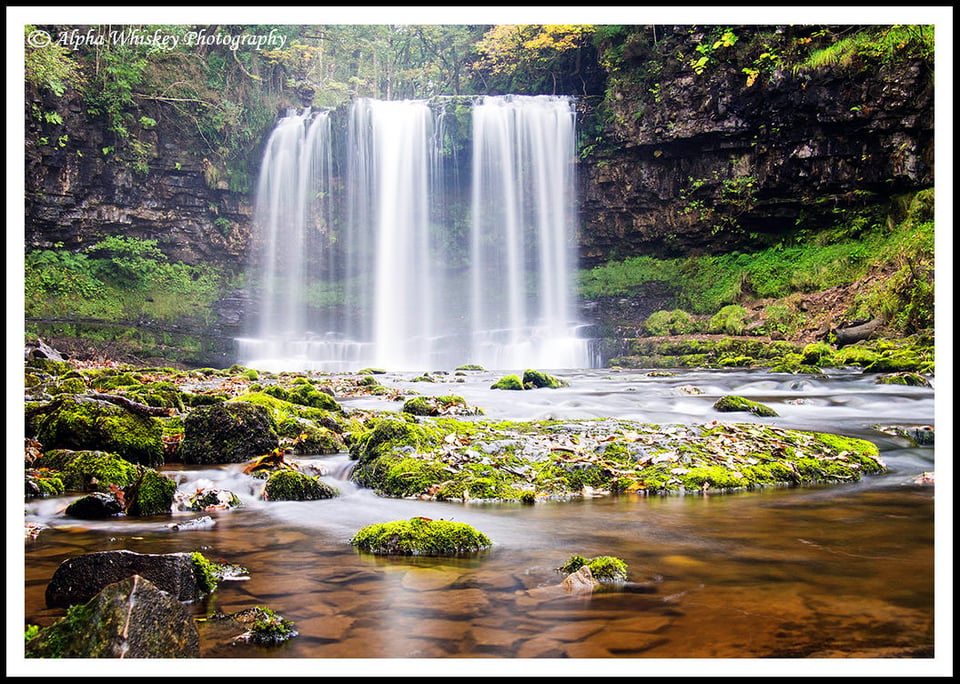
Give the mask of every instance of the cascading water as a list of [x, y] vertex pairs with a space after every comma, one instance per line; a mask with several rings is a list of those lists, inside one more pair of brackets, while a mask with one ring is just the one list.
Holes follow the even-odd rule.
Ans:
[[568, 98], [551, 96], [525, 97], [485, 97], [473, 110], [472, 280], [472, 356], [489, 368], [511, 368], [527, 366], [533, 358], [543, 367], [558, 368], [587, 366], [584, 341], [576, 337], [573, 325], [571, 282], [574, 192], [575, 114]]
[[[424, 101], [357, 100], [351, 107], [340, 183], [333, 182], [331, 155], [335, 144], [328, 114], [290, 114], [278, 123], [266, 147], [256, 201], [258, 236], [261, 242], [254, 281], [259, 288], [259, 323], [251, 337], [240, 340], [242, 364], [266, 370], [356, 370], [365, 366], [421, 371], [474, 363], [493, 369], [589, 367], [587, 340], [577, 336], [572, 295], [575, 115], [569, 97], [484, 97], [473, 105], [471, 186], [468, 216], [457, 219], [447, 212], [455, 169], [445, 167], [443, 114]], [[340, 306], [323, 308], [324, 297], [338, 300]], [[329, 216], [339, 208], [340, 221]]]

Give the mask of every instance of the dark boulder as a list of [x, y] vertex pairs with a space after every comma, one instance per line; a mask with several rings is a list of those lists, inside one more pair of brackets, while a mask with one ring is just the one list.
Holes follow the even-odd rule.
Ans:
[[180, 457], [184, 463], [207, 464], [230, 463], [241, 463], [270, 452], [279, 446], [279, 439], [272, 422], [268, 409], [248, 402], [232, 401], [195, 408], [184, 420], [184, 436], [180, 449]]
[[179, 601], [195, 601], [211, 590], [204, 576], [202, 564], [192, 553], [152, 554], [141, 554], [125, 550], [90, 553], [65, 560], [56, 570], [46, 589], [46, 604], [51, 607], [75, 605], [89, 600], [107, 585], [135, 575], [144, 577]]
[[98, 492], [81, 497], [68, 505], [65, 511], [66, 515], [75, 518], [90, 520], [111, 518], [123, 513], [123, 507], [114, 495]]

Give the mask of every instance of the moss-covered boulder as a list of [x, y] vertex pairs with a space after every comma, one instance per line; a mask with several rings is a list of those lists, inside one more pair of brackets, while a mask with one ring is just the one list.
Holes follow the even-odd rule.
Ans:
[[141, 467], [139, 477], [123, 491], [127, 515], [141, 517], [171, 514], [177, 488], [176, 482], [155, 470]]
[[227, 510], [242, 506], [242, 501], [235, 493], [229, 490], [217, 488], [207, 488], [198, 490], [188, 497], [186, 503], [188, 509], [193, 511], [202, 512], [217, 510]]
[[503, 377], [496, 381], [491, 387], [491, 389], [508, 390], [523, 390], [524, 388], [523, 382], [519, 375], [512, 374]]
[[52, 409], [33, 416], [28, 425], [28, 434], [32, 431], [46, 449], [96, 450], [115, 453], [130, 462], [154, 467], [163, 464], [162, 424], [158, 418], [139, 414], [112, 403], [81, 397], [62, 397]]
[[183, 422], [184, 436], [178, 453], [184, 463], [200, 464], [241, 463], [271, 451], [279, 446], [279, 439], [269, 412], [263, 407], [249, 402], [229, 401], [218, 404], [196, 408], [187, 415]]
[[305, 501], [327, 499], [333, 498], [339, 495], [338, 490], [322, 481], [317, 477], [290, 470], [279, 470], [272, 473], [268, 478], [265, 485], [263, 495], [265, 499], [272, 501]]
[[929, 380], [921, 374], [912, 372], [902, 372], [878, 376], [875, 380], [875, 384], [886, 384], [923, 387], [931, 387]]
[[740, 396], [732, 395], [727, 395], [717, 400], [713, 405], [713, 409], [720, 412], [747, 412], [762, 417], [775, 417], [779, 415], [775, 410], [761, 403], [750, 400]]
[[280, 385], [271, 385], [264, 388], [263, 393], [294, 404], [340, 413], [344, 410], [331, 395], [318, 389], [308, 382], [296, 383], [289, 387], [284, 387]]
[[469, 406], [463, 397], [457, 396], [440, 396], [436, 397], [418, 396], [407, 400], [401, 409], [403, 413], [420, 416], [461, 415], [482, 415], [482, 410], [478, 408]]
[[75, 491], [110, 492], [113, 487], [124, 489], [136, 481], [141, 472], [138, 466], [129, 462], [115, 454], [99, 451], [55, 449], [46, 452], [35, 461], [34, 465], [39, 468], [48, 468], [59, 472], [66, 490]]
[[351, 540], [351, 544], [364, 551], [379, 555], [432, 556], [452, 556], [478, 552], [491, 546], [492, 542], [486, 535], [465, 523], [416, 517], [411, 519], [370, 525], [359, 530]]
[[199, 635], [194, 618], [179, 600], [141, 576], [133, 575], [107, 585], [85, 604], [70, 606], [65, 617], [39, 632], [25, 644], [25, 656], [32, 658], [200, 658]]
[[25, 472], [25, 498], [28, 499], [42, 498], [61, 495], [65, 493], [65, 487], [61, 475], [56, 471], [45, 468], [28, 468]]
[[559, 388], [569, 385], [566, 381], [543, 372], [531, 369], [524, 370], [522, 381], [523, 387], [527, 389], [536, 388]]
[[318, 427], [309, 423], [297, 425], [299, 431], [289, 444], [295, 453], [305, 455], [321, 454], [326, 455], [338, 453], [346, 449], [344, 441], [340, 435], [326, 427]]
[[174, 383], [167, 381], [157, 381], [140, 384], [127, 390], [124, 394], [132, 400], [153, 407], [163, 407], [176, 409], [181, 412], [185, 410], [186, 403], [184, 399], [185, 394]]
[[621, 559], [610, 556], [600, 556], [589, 558], [576, 554], [571, 556], [565, 564], [557, 568], [558, 572], [565, 574], [575, 573], [585, 566], [589, 568], [593, 578], [601, 582], [606, 581], [615, 582], [627, 580], [628, 565]]

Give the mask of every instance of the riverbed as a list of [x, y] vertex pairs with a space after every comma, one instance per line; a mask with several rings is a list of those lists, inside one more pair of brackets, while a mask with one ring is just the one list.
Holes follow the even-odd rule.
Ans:
[[[835, 370], [821, 376], [773, 374], [757, 370], [677, 370], [666, 376], [641, 370], [549, 371], [570, 383], [565, 388], [518, 391], [491, 390], [489, 385], [504, 373], [431, 374], [438, 382], [411, 382], [417, 373], [378, 375], [382, 385], [432, 395], [458, 395], [484, 410], [484, 418], [518, 420], [616, 417], [660, 424], [751, 422], [860, 437], [877, 443], [888, 472], [848, 484], [716, 494], [598, 496], [530, 505], [383, 499], [350, 483], [347, 454], [311, 459], [342, 494], [336, 499], [310, 502], [264, 502], [260, 496], [262, 482], [242, 475], [240, 465], [210, 467], [170, 464], [162, 468], [186, 493], [200, 486], [230, 488], [244, 501], [241, 508], [208, 513], [211, 524], [194, 529], [170, 527], [202, 517], [200, 513], [178, 512], [168, 517], [81, 521], [62, 515], [72, 496], [26, 503], [26, 520], [48, 527], [25, 545], [25, 624], [49, 625], [64, 613], [44, 606], [44, 588], [61, 561], [83, 553], [114, 548], [146, 553], [194, 551], [247, 569], [238, 579], [225, 581], [212, 596], [189, 607], [198, 618], [262, 605], [295, 622], [299, 636], [278, 647], [237, 646], [206, 622], [199, 622], [203, 659], [285, 659], [295, 668], [306, 659], [347, 659], [398, 674], [409, 660], [429, 662], [414, 672], [447, 671], [452, 660], [472, 660], [454, 668], [463, 675], [480, 673], [485, 664], [570, 661], [572, 668], [621, 666], [638, 675], [650, 664], [692, 662], [716, 672], [734, 660], [742, 670], [749, 659], [791, 659], [830, 664], [835, 673], [853, 661], [912, 662], [915, 668], [935, 658], [934, 448], [877, 429], [897, 425], [935, 427], [934, 388], [875, 384], [875, 376]], [[490, 550], [465, 558], [382, 558], [355, 551], [348, 539], [364, 525], [416, 516], [467, 522], [493, 539]], [[616, 555], [628, 564], [629, 583], [574, 595], [557, 588], [563, 576], [555, 570], [572, 556]], [[737, 394], [774, 407], [779, 418], [714, 412], [712, 403], [725, 394]], [[399, 410], [400, 404], [380, 396], [339, 400], [346, 409]]]

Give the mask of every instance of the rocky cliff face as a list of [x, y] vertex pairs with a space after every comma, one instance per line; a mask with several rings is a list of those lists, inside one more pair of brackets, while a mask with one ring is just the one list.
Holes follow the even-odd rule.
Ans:
[[[155, 240], [170, 258], [193, 264], [215, 262], [237, 271], [245, 263], [252, 209], [248, 193], [231, 192], [225, 182], [218, 179], [209, 162], [197, 153], [202, 143], [194, 131], [184, 130], [175, 118], [156, 116], [157, 126], [136, 131], [136, 149], [127, 141], [117, 142], [105, 125], [87, 115], [82, 100], [70, 91], [60, 98], [34, 94], [27, 97], [26, 155], [25, 240], [27, 249], [47, 247], [59, 242], [69, 249], [85, 247], [110, 234]], [[44, 113], [56, 113], [61, 122], [46, 120]]]
[[669, 56], [681, 51], [695, 55], [692, 46], [706, 40], [701, 33], [676, 31], [671, 51], [658, 44], [660, 62], [651, 69], [651, 45], [627, 46], [624, 59], [641, 75], [611, 79], [601, 143], [581, 162], [581, 254], [584, 265], [644, 254], [665, 257], [759, 247], [800, 228], [815, 231], [830, 226], [837, 208], [857, 208], [887, 201], [891, 196], [933, 186], [933, 75], [920, 60], [860, 67], [838, 65], [798, 71], [782, 66], [762, 72], [752, 79], [743, 71], [753, 63], [744, 59], [714, 60], [699, 75], [689, 68], [690, 61]]

